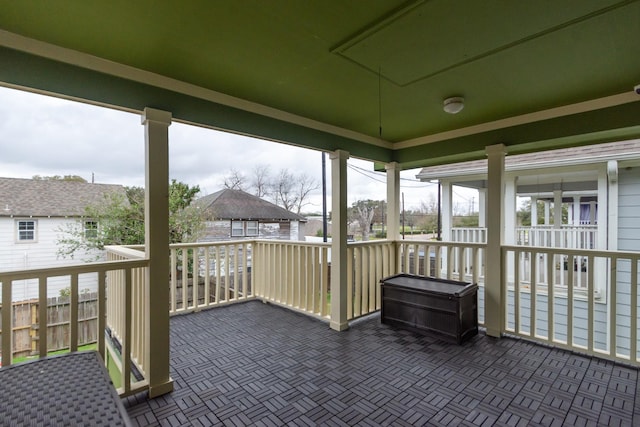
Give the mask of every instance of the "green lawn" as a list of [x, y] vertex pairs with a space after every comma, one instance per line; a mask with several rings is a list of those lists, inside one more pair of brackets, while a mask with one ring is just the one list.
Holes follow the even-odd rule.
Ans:
[[[31, 360], [34, 360], [38, 358], [38, 356], [23, 356], [21, 357], [17, 357], [12, 360], [12, 364], [16, 364]], [[94, 343], [78, 347], [78, 351], [87, 351], [96, 349], [96, 344]], [[67, 353], [70, 351], [66, 348], [65, 350], [61, 350], [47, 353], [47, 356], [52, 356]]]

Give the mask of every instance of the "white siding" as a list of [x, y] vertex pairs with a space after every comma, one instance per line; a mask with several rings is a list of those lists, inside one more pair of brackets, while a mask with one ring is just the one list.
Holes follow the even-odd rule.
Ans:
[[622, 251], [640, 251], [640, 167], [634, 167], [632, 168], [621, 168], [619, 172], [618, 190], [619, 194], [618, 221], [619, 221], [618, 234], [618, 249]]
[[[68, 223], [75, 224], [76, 219], [54, 218], [16, 218], [0, 217], [0, 270], [18, 270], [70, 265], [96, 260], [97, 252], [92, 256], [81, 255], [72, 259], [58, 257], [56, 242], [63, 234], [60, 230], [65, 229]], [[18, 219], [33, 220], [37, 221], [36, 240], [27, 242], [18, 242], [16, 235], [16, 223]], [[13, 290], [14, 300], [21, 300], [37, 298], [37, 281], [15, 281]], [[54, 297], [59, 296], [60, 290], [70, 285], [68, 276], [48, 280], [48, 297]], [[96, 290], [97, 278], [93, 275], [86, 275], [79, 278], [79, 290], [88, 289], [92, 291]]]

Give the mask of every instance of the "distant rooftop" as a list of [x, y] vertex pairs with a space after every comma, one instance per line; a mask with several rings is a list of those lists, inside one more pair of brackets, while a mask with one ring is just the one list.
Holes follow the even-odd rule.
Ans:
[[10, 178], [0, 178], [0, 216], [60, 217], [73, 217], [84, 216], [86, 206], [97, 204], [104, 200], [107, 195], [115, 193], [126, 197], [125, 188], [120, 185], [87, 183], [74, 181], [54, 180], [41, 180]]
[[279, 221], [296, 221], [307, 222], [305, 218], [267, 201], [255, 196], [240, 190], [224, 189], [203, 197], [195, 201], [196, 206], [207, 210], [211, 219], [223, 220], [227, 219], [240, 220]]
[[[533, 169], [541, 167], [547, 167], [604, 162], [610, 160], [636, 159], [640, 158], [640, 140], [625, 141], [554, 150], [510, 156], [505, 156], [505, 170], [516, 170]], [[418, 173], [417, 179], [426, 180], [487, 173], [487, 159], [467, 162], [435, 166], [424, 168]]]

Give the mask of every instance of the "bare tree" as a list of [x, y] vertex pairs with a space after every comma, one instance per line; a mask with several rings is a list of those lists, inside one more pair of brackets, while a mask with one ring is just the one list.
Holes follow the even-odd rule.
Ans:
[[296, 177], [295, 185], [296, 183], [297, 202], [295, 207], [297, 215], [298, 213], [299, 215], [303, 207], [309, 204], [309, 197], [311, 193], [319, 188], [318, 182], [310, 176], [304, 173]]
[[281, 169], [271, 186], [272, 196], [275, 203], [287, 210], [299, 214], [304, 206], [309, 205], [309, 197], [311, 193], [319, 188], [319, 185], [315, 179], [306, 174], [295, 175], [291, 173], [286, 169]]
[[227, 176], [224, 177], [223, 185], [225, 188], [232, 189], [240, 190], [244, 191], [246, 184], [246, 176], [241, 172], [233, 168], [232, 168]]
[[276, 205], [280, 206], [289, 211], [292, 211], [298, 205], [298, 201], [294, 187], [295, 183], [294, 179], [294, 175], [290, 173], [287, 169], [281, 169], [272, 185], [272, 191], [274, 200]]
[[258, 197], [263, 198], [269, 195], [270, 186], [270, 172], [269, 165], [258, 165], [254, 167], [250, 185], [254, 195]]
[[360, 200], [353, 203], [351, 210], [351, 216], [358, 224], [361, 230], [363, 241], [368, 241], [371, 225], [375, 211], [378, 206], [379, 202], [371, 200]]

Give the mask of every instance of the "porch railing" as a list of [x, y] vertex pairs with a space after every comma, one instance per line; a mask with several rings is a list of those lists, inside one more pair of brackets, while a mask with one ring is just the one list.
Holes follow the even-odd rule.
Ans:
[[[35, 280], [38, 286], [39, 306], [36, 321], [33, 326], [38, 332], [47, 330], [47, 282], [52, 279], [67, 278], [69, 285], [70, 304], [69, 337], [69, 351], [78, 351], [78, 334], [79, 278], [84, 275], [92, 275], [96, 277], [98, 298], [97, 321], [98, 334], [97, 349], [104, 360], [109, 360], [109, 349], [103, 331], [108, 330], [118, 334], [121, 359], [115, 358], [120, 374], [120, 383], [119, 392], [124, 395], [143, 390], [149, 386], [144, 374], [145, 360], [137, 360], [142, 375], [131, 379], [131, 361], [135, 359], [133, 341], [137, 330], [143, 331], [135, 322], [132, 309], [135, 296], [132, 284], [137, 271], [148, 267], [148, 260], [143, 259], [121, 261], [110, 261], [52, 268], [43, 268], [0, 272], [0, 279], [2, 295], [1, 335], [2, 365], [7, 366], [12, 364], [13, 346], [12, 340], [13, 312], [13, 287], [24, 280]], [[38, 333], [37, 338], [37, 357], [46, 357], [48, 353], [47, 333]], [[113, 273], [120, 275], [124, 279], [118, 284], [112, 282], [107, 276]], [[118, 312], [107, 310], [107, 301], [122, 308]]]
[[175, 314], [208, 308], [245, 300], [254, 297], [253, 285], [254, 281], [252, 264], [255, 251], [255, 242], [242, 240], [210, 243], [171, 244], [170, 249], [170, 314]]
[[347, 251], [347, 319], [351, 320], [370, 313], [380, 310], [381, 304], [380, 280], [397, 272], [396, 266], [395, 245], [392, 241], [379, 241], [361, 242], [348, 244]]
[[330, 311], [330, 244], [320, 243], [290, 242], [270, 240], [255, 241], [255, 270], [260, 273], [255, 275], [255, 295], [260, 299], [288, 307], [319, 318], [328, 318]]
[[397, 241], [397, 259], [398, 271], [406, 273], [467, 282], [478, 284], [478, 316], [479, 324], [484, 324], [484, 282], [485, 260], [485, 245], [477, 243], [458, 243], [435, 241]]
[[[547, 344], [638, 365], [638, 265], [640, 253], [548, 248], [539, 247], [503, 246], [502, 251], [502, 266], [505, 279], [503, 284], [506, 297], [505, 312], [505, 332], [520, 336]], [[522, 263], [525, 258], [534, 262]], [[575, 286], [581, 280], [580, 288]]]
[[572, 225], [562, 225], [559, 229], [552, 226], [516, 227], [516, 244], [526, 246], [537, 246], [557, 248], [584, 249], [595, 249], [597, 242], [597, 226], [585, 225], [574, 226]]
[[[516, 227], [515, 234], [515, 244], [525, 246], [537, 246], [557, 248], [586, 249], [595, 249], [597, 242], [597, 226], [593, 225], [563, 225], [559, 228], [541, 225], [533, 227]], [[451, 241], [465, 243], [486, 243], [487, 231], [485, 227], [457, 227], [451, 229]]]

